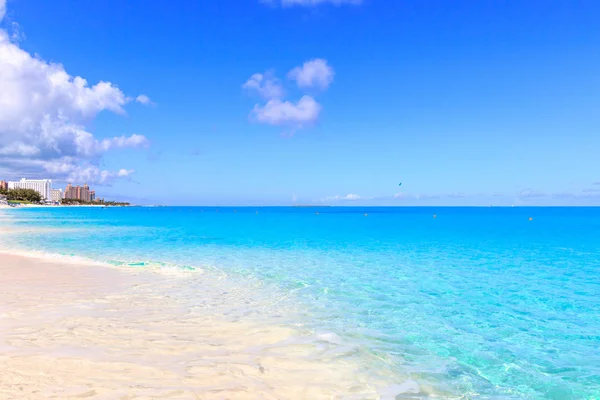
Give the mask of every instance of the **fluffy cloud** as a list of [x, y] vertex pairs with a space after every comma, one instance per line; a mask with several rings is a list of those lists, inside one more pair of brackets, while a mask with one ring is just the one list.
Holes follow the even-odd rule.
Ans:
[[283, 89], [279, 80], [273, 77], [271, 73], [264, 74], [258, 73], [254, 73], [242, 86], [244, 89], [255, 92], [265, 99], [269, 99], [280, 98], [283, 96]]
[[0, 0], [0, 20], [1, 22], [6, 13], [6, 0]]
[[[131, 100], [114, 84], [104, 81], [91, 85], [82, 77], [69, 75], [62, 65], [47, 62], [22, 50], [17, 44], [11, 41], [7, 32], [0, 29], [0, 165], [5, 173], [14, 177], [44, 175], [52, 178], [77, 181], [84, 180], [90, 183], [105, 183], [121, 175], [117, 172], [102, 171], [97, 167], [104, 153], [116, 149], [145, 147], [149, 142], [143, 135], [119, 136], [110, 138], [98, 139], [85, 128], [102, 110], [124, 115], [124, 106]], [[0, 0], [0, 18], [5, 14], [5, 0]], [[140, 95], [138, 101], [151, 101], [147, 96]]]
[[291, 70], [288, 74], [288, 78], [296, 81], [299, 87], [304, 88], [308, 88], [315, 87], [325, 89], [332, 83], [334, 76], [334, 72], [325, 59], [314, 59], [304, 63], [301, 67], [297, 67]]
[[137, 95], [136, 102], [137, 102], [144, 105], [155, 105], [147, 95], [142, 94], [138, 96]]
[[132, 170], [121, 169], [117, 172], [117, 176], [120, 177], [126, 177], [134, 173], [136, 171]]
[[28, 156], [32, 156], [36, 155], [40, 153], [40, 151], [37, 147], [19, 142], [15, 142], [1, 148], [0, 149], [0, 155], [15, 155]]
[[[271, 73], [265, 74], [255, 73], [242, 85], [243, 89], [254, 91], [267, 100], [266, 104], [255, 104], [250, 116], [252, 121], [277, 126], [285, 126], [291, 128], [291, 132], [304, 127], [314, 124], [318, 119], [322, 109], [321, 105], [311, 95], [303, 95], [296, 103], [282, 99], [284, 92], [281, 82]], [[288, 79], [295, 80], [300, 88], [318, 87], [325, 90], [333, 80], [334, 72], [325, 59], [314, 59], [304, 63], [301, 67], [294, 68], [287, 75]]]
[[280, 4], [284, 7], [295, 6], [302, 6], [309, 7], [327, 3], [332, 4], [338, 6], [345, 4], [352, 4], [357, 5], [362, 3], [362, 0], [261, 0], [262, 3], [274, 5], [276, 4]]
[[122, 169], [118, 171], [110, 171], [102, 169], [97, 165], [84, 160], [70, 157], [65, 157], [49, 160], [43, 160], [32, 158], [22, 158], [0, 157], [0, 172], [4, 176], [18, 171], [18, 177], [35, 178], [43, 177], [76, 183], [81, 183], [109, 185], [117, 179], [127, 178], [136, 171], [130, 170]]
[[297, 127], [299, 128], [313, 123], [317, 120], [321, 110], [321, 106], [310, 96], [303, 96], [296, 104], [286, 101], [282, 101], [278, 99], [269, 100], [264, 106], [255, 105], [252, 113], [256, 121], [273, 125], [285, 125]]
[[134, 134], [128, 137], [125, 136], [115, 137], [108, 139], [104, 139], [98, 143], [98, 147], [99, 151], [104, 152], [114, 148], [135, 148], [144, 147], [150, 144], [145, 136], [136, 134]]
[[78, 165], [72, 162], [73, 160], [67, 158], [59, 160], [54, 160], [45, 164], [44, 167], [49, 173], [59, 175], [65, 176], [67, 181], [74, 182], [86, 183], [93, 182], [99, 184], [111, 184], [115, 179], [128, 177], [136, 171], [132, 170], [121, 169], [116, 172], [102, 170], [98, 167], [94, 165]]

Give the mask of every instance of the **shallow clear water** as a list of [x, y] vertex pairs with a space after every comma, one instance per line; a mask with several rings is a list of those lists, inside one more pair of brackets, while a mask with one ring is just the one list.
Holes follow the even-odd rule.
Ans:
[[[600, 399], [600, 208], [162, 208], [66, 208], [8, 209], [0, 223], [23, 229], [0, 238], [1, 247], [84, 257], [130, 268], [183, 269], [243, 282], [260, 282], [263, 296], [276, 296], [279, 310], [292, 309], [299, 323], [318, 332], [330, 332], [351, 343], [356, 343], [369, 351], [368, 361], [394, 384], [394, 377], [410, 377], [421, 385], [432, 386], [441, 397], [500, 399]], [[178, 288], [179, 296], [191, 298], [200, 295], [191, 278], [188, 290]], [[34, 230], [41, 227], [61, 228], [57, 230]]]

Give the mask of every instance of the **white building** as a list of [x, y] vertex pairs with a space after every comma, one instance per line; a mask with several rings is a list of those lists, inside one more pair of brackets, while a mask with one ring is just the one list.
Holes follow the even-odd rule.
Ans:
[[19, 181], [15, 182], [8, 182], [8, 189], [32, 189], [38, 192], [44, 200], [51, 200], [51, 180], [30, 180], [23, 178]]
[[59, 203], [61, 202], [63, 197], [63, 193], [62, 189], [51, 189], [50, 192], [50, 200], [54, 203]]

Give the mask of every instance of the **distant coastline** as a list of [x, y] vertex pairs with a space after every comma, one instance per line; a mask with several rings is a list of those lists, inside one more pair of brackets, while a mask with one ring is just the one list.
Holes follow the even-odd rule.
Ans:
[[112, 207], [133, 207], [130, 204], [126, 205], [121, 205], [85, 204], [42, 204], [20, 203], [11, 203], [7, 204], [0, 204], [4, 208], [48, 208], [81, 207], [103, 208]]

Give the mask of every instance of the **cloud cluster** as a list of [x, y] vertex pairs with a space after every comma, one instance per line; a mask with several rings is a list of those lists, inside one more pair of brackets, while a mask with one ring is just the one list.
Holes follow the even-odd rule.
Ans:
[[345, 201], [352, 201], [365, 200], [372, 199], [369, 197], [365, 197], [355, 194], [348, 194], [344, 195], [339, 195], [326, 197], [322, 199], [321, 198], [321, 202], [326, 202]]
[[524, 190], [517, 194], [517, 198], [524, 201], [535, 201], [541, 199], [588, 199], [600, 199], [600, 188], [594, 187], [598, 183], [592, 183], [592, 187], [584, 188], [579, 191], [575, 192], [540, 192], [532, 190]]
[[321, 202], [342, 202], [365, 201], [369, 200], [376, 203], [385, 202], [390, 204], [394, 204], [408, 202], [424, 201], [444, 199], [461, 199], [475, 196], [476, 197], [481, 195], [469, 195], [461, 192], [440, 194], [413, 194], [401, 192], [398, 192], [392, 195], [376, 196], [364, 196], [356, 194], [349, 194], [324, 197], [319, 200]]
[[[11, 177], [43, 175], [59, 180], [86, 181], [90, 183], [109, 183], [112, 179], [128, 176], [121, 171], [113, 172], [99, 170], [99, 165], [104, 153], [117, 149], [146, 147], [149, 141], [142, 135], [118, 136], [101, 139], [97, 138], [85, 128], [101, 111], [108, 111], [122, 115], [126, 114], [124, 107], [131, 100], [113, 83], [102, 81], [90, 86], [83, 77], [69, 75], [62, 65], [48, 62], [23, 50], [11, 39], [6, 31], [0, 29], [0, 168]], [[141, 94], [136, 100], [143, 104], [150, 104], [150, 98]], [[0, 19], [5, 13], [5, 0], [0, 0]]]
[[[256, 94], [267, 101], [263, 104], [256, 104], [251, 113], [251, 120], [261, 123], [278, 126], [284, 126], [296, 130], [313, 124], [317, 121], [322, 109], [321, 105], [317, 102], [313, 96], [305, 94], [296, 102], [283, 100], [284, 92], [281, 81], [274, 76], [271, 71], [264, 74], [254, 73], [241, 87]], [[301, 66], [292, 69], [287, 75], [288, 80], [295, 81], [299, 88], [304, 90], [309, 89], [326, 90], [333, 81], [334, 71], [324, 59], [314, 59], [306, 62]]]
[[44, 164], [45, 171], [58, 176], [65, 176], [69, 182], [93, 182], [97, 184], [107, 184], [118, 178], [124, 178], [128, 177], [134, 173], [134, 170], [121, 169], [115, 172], [100, 169], [98, 166], [92, 165], [81, 166], [68, 159], [62, 159], [58, 160], [53, 160]]

